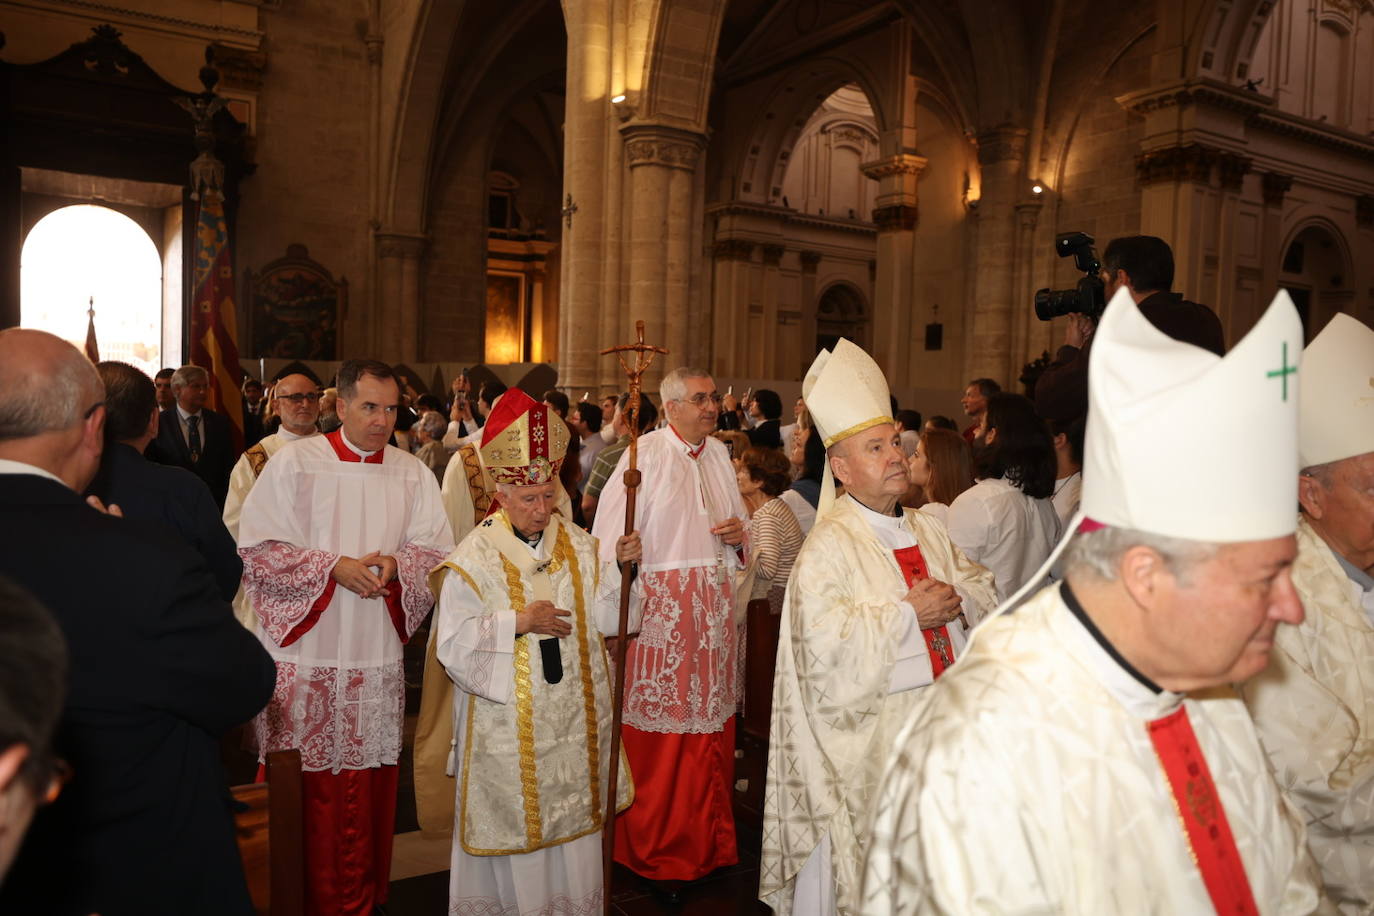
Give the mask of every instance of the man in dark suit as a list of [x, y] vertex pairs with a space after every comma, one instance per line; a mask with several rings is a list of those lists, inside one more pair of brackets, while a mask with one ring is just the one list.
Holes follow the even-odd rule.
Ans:
[[782, 402], [779, 394], [771, 389], [759, 389], [754, 395], [749, 409], [758, 424], [747, 432], [751, 445], [774, 448], [782, 448], [780, 432], [780, 419], [782, 411]]
[[248, 916], [253, 912], [237, 851], [216, 737], [260, 711], [272, 694], [276, 669], [261, 645], [234, 620], [197, 553], [151, 526], [99, 512], [78, 495], [94, 476], [103, 448], [104, 392], [94, 367], [71, 345], [42, 331], [0, 330], [0, 571], [30, 591], [54, 613], [70, 647], [70, 681], [55, 748], [71, 766], [73, 778], [58, 800], [39, 812], [0, 893], [0, 913], [121, 916]]
[[149, 447], [147, 457], [162, 464], [186, 468], [205, 481], [221, 511], [226, 497], [229, 477], [240, 453], [234, 446], [231, 424], [228, 418], [204, 407], [209, 390], [209, 376], [204, 368], [188, 365], [176, 370], [172, 378], [172, 389], [177, 401], [176, 406], [162, 411], [159, 420], [158, 436]]
[[125, 518], [158, 523], [177, 535], [201, 554], [226, 600], [231, 600], [237, 592], [243, 570], [235, 542], [223, 521], [205, 482], [182, 468], [160, 465], [145, 458], [143, 452], [157, 435], [160, 421], [153, 382], [141, 371], [125, 362], [105, 361], [96, 366], [106, 391], [105, 449], [99, 470], [87, 491], [108, 504], [118, 504]]

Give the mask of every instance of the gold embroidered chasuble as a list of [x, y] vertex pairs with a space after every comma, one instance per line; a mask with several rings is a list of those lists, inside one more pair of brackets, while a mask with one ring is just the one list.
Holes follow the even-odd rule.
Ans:
[[1241, 688], [1278, 782], [1306, 816], [1310, 847], [1320, 867], [1329, 896], [1348, 914], [1374, 912], [1374, 630], [1360, 599], [1369, 600], [1343, 570], [1334, 553], [1303, 518], [1297, 530], [1298, 554], [1291, 575], [1306, 612], [1301, 626], [1280, 626], [1268, 669]]
[[[792, 912], [794, 881], [827, 832], [831, 841], [830, 867], [839, 914], [858, 914], [861, 861], [871, 800], [896, 736], [925, 688], [890, 691], [899, 640], [915, 610], [901, 600], [908, 590], [894, 553], [880, 540], [853, 501], [841, 498], [811, 531], [794, 566], [784, 600], [775, 675], [760, 877], [760, 898], [782, 916]], [[992, 574], [962, 554], [936, 519], [908, 509], [902, 521], [920, 549], [931, 577], [957, 587], [963, 600], [966, 618], [972, 626], [997, 605]], [[956, 655], [964, 647], [961, 624], [950, 624]], [[927, 654], [923, 641], [917, 635], [920, 656]]]
[[[460, 690], [455, 695], [458, 734], [456, 838], [464, 853], [479, 856], [527, 853], [573, 840], [601, 829], [609, 764], [611, 709], [609, 663], [601, 632], [615, 629], [619, 587], [601, 584], [601, 575], [619, 577], [613, 566], [600, 567], [595, 539], [554, 515], [536, 553], [515, 538], [504, 513], [499, 511], [476, 528], [435, 572], [433, 586], [442, 594], [436, 633], [436, 655]], [[550, 684], [542, 664], [538, 635], [514, 635], [515, 614], [531, 601], [543, 599], [571, 612], [572, 635], [558, 641], [562, 679]], [[622, 811], [633, 798], [633, 785], [622, 753], [617, 809]]]

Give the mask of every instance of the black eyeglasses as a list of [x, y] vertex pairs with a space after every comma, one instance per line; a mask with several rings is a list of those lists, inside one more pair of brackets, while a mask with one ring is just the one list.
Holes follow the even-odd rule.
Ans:
[[314, 403], [321, 399], [321, 394], [318, 392], [308, 392], [285, 395], [277, 395], [278, 399], [283, 400], [287, 400], [297, 405], [306, 402]]

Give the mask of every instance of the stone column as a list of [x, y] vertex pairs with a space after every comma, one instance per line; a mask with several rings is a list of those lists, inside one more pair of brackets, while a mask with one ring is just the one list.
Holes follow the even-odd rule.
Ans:
[[764, 271], [761, 302], [762, 309], [760, 333], [752, 337], [761, 344], [755, 347], [749, 368], [752, 376], [761, 378], [778, 377], [777, 356], [778, 345], [776, 328], [779, 322], [778, 310], [781, 281], [780, 262], [786, 250], [783, 245], [769, 244], [761, 247]]
[[1015, 380], [1012, 369], [1013, 311], [1015, 307], [1013, 278], [1016, 246], [1017, 205], [1020, 201], [1022, 165], [1027, 129], [1009, 124], [1005, 124], [979, 133], [977, 139], [981, 181], [981, 195], [978, 202], [978, 246], [975, 256], [974, 300], [965, 325], [967, 329], [964, 354], [965, 378], [990, 377], [1013, 391]]
[[714, 366], [708, 367], [724, 375], [743, 374], [747, 343], [746, 325], [749, 295], [749, 279], [754, 243], [740, 239], [724, 239], [716, 242], [713, 249], [713, 308], [711, 334]]
[[817, 278], [818, 266], [822, 259], [821, 251], [802, 250], [800, 254], [801, 271], [800, 292], [801, 300], [799, 304], [800, 317], [799, 332], [801, 337], [799, 350], [803, 357], [800, 365], [787, 367], [787, 377], [796, 372], [801, 378], [810, 364], [811, 355], [815, 352], [815, 345], [817, 338]]
[[877, 271], [874, 282], [872, 354], [892, 384], [900, 386], [907, 383], [916, 264], [915, 247], [915, 230], [918, 219], [917, 181], [926, 163], [925, 158], [907, 153], [898, 154], [862, 165], [863, 174], [880, 182], [872, 218], [877, 226]]
[[378, 351], [376, 357], [388, 362], [416, 363], [419, 355], [420, 301], [420, 264], [427, 238], [423, 235], [397, 232], [376, 232], [374, 236], [379, 262], [379, 285], [381, 309], [374, 311], [371, 339]]
[[1042, 324], [1034, 317], [1031, 266], [1034, 261], [1035, 233], [1043, 203], [1039, 198], [1021, 200], [1015, 207], [1015, 234], [1012, 280], [1011, 319], [1012, 335], [1006, 379], [1015, 391], [1022, 366], [1039, 355], [1039, 351], [1045, 347], [1042, 336], [1036, 335], [1033, 326]]
[[694, 222], [704, 218], [694, 205], [694, 175], [706, 139], [700, 133], [662, 125], [631, 121], [621, 129], [630, 177], [629, 289], [628, 294], [630, 323], [643, 319], [647, 341], [668, 347], [670, 356], [656, 361], [644, 381], [655, 386], [666, 368], [682, 364], [689, 356], [689, 263]]

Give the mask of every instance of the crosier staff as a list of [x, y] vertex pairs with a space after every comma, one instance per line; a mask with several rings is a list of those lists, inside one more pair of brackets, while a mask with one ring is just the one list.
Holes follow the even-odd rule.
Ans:
[[[610, 915], [614, 839], [622, 718], [630, 593], [633, 577], [633, 563], [621, 564], [621, 585], [616, 646], [608, 793], [603, 824], [603, 877], [604, 911]], [[636, 343], [601, 350], [601, 355], [616, 354], [628, 378], [627, 425], [629, 429], [628, 464], [623, 476], [626, 494], [625, 535], [633, 534], [634, 529], [637, 491], [641, 478], [637, 465], [637, 447], [641, 378], [657, 354], [668, 355], [668, 349], [646, 344], [644, 337], [644, 322], [640, 319], [636, 324]], [[625, 353], [635, 353], [633, 369], [626, 359]]]

